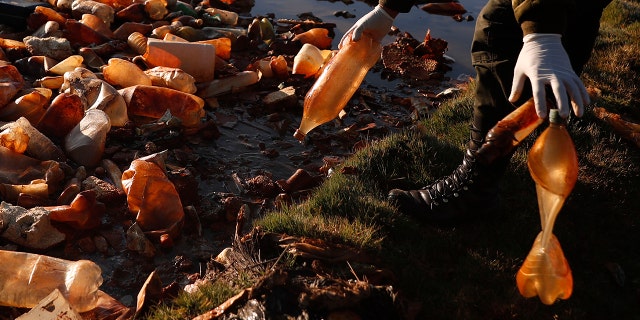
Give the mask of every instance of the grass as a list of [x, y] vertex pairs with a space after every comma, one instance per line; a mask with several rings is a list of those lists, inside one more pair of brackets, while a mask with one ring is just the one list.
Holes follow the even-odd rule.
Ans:
[[[540, 229], [535, 187], [526, 167], [527, 151], [542, 128], [537, 129], [518, 149], [502, 182], [502, 205], [492, 216], [476, 223], [447, 228], [425, 225], [399, 214], [384, 200], [391, 187], [419, 187], [449, 173], [459, 164], [468, 135], [468, 126], [472, 111], [473, 89], [469, 88], [411, 129], [371, 143], [347, 160], [342, 167], [353, 173], [341, 173], [339, 169], [305, 202], [268, 213], [255, 224], [268, 231], [318, 239], [345, 245], [381, 256], [377, 267], [393, 271], [396, 292], [406, 298], [404, 310], [420, 319], [640, 319], [640, 164], [640, 150], [617, 134], [607, 125], [594, 116], [589, 107], [583, 117], [572, 121], [568, 126], [577, 149], [580, 167], [578, 181], [557, 219], [554, 229], [573, 272], [574, 282], [573, 295], [550, 306], [544, 305], [536, 298], [525, 299], [516, 291], [515, 276]], [[600, 94], [591, 104], [636, 119], [640, 119], [640, 81], [638, 57], [640, 42], [640, 2], [616, 0], [606, 9], [594, 53], [583, 75], [586, 86], [598, 89]], [[237, 292], [219, 284], [209, 289], [217, 298], [201, 294], [182, 298], [155, 309], [152, 319], [175, 319], [197, 315], [196, 310], [207, 310]]]

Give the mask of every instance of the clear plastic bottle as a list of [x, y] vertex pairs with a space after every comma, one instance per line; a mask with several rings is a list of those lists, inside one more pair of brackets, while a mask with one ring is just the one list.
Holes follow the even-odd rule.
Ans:
[[299, 127], [294, 134], [295, 139], [303, 141], [307, 133], [314, 128], [335, 118], [343, 108], [358, 88], [370, 68], [379, 60], [382, 48], [380, 42], [374, 40], [365, 33], [358, 41], [347, 41], [336, 55], [331, 58], [314, 84], [305, 97], [303, 116]]
[[563, 253], [559, 242], [553, 233], [553, 228], [557, 215], [573, 188], [577, 180], [578, 169], [577, 154], [572, 140], [561, 117], [556, 109], [552, 109], [549, 115], [550, 124], [535, 142], [529, 153], [528, 160], [529, 171], [536, 184], [536, 190], [541, 221], [542, 230], [536, 239], [534, 245], [518, 273], [516, 278], [518, 289], [523, 296], [528, 297], [538, 295], [542, 302], [546, 304], [552, 304], [557, 299], [568, 299], [572, 292], [573, 280], [570, 267]]
[[3, 262], [0, 266], [0, 305], [24, 308], [31, 308], [37, 305], [41, 300], [49, 295], [53, 290], [58, 289], [65, 297], [76, 311], [85, 312], [94, 309], [97, 305], [99, 289], [103, 281], [100, 267], [92, 261], [85, 260], [73, 261], [37, 254], [0, 250], [0, 258]]

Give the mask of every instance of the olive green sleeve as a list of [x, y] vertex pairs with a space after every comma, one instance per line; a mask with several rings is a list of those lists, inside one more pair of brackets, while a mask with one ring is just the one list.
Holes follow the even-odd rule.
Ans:
[[521, 24], [524, 35], [532, 33], [554, 33], [563, 34], [566, 27], [567, 19], [567, 15], [574, 11], [575, 1], [571, 0], [512, 0], [512, 4], [516, 20]]
[[412, 6], [414, 5], [416, 1], [408, 0], [379, 0], [379, 5], [383, 6], [390, 9], [403, 13], [406, 13], [410, 11]]

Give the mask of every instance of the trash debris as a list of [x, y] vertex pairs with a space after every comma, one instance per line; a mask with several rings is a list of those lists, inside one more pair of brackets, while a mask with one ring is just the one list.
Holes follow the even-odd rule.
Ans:
[[463, 5], [457, 1], [451, 1], [449, 2], [432, 2], [425, 4], [420, 7], [423, 11], [433, 14], [452, 16], [463, 14], [467, 12]]
[[442, 78], [443, 74], [451, 69], [445, 62], [444, 57], [448, 44], [445, 40], [431, 37], [430, 30], [428, 30], [422, 43], [407, 33], [398, 36], [394, 42], [384, 46], [382, 52], [382, 58], [385, 68], [403, 77], [411, 79], [421, 80], [438, 79]]
[[63, 242], [67, 237], [51, 224], [51, 219], [47, 210], [41, 207], [29, 209], [19, 206], [15, 206], [3, 201], [0, 205], [0, 226], [2, 226], [0, 237], [14, 243], [28, 248], [37, 249], [48, 249]]
[[604, 121], [613, 127], [615, 132], [619, 134], [624, 138], [632, 142], [638, 147], [640, 147], [640, 124], [629, 121], [624, 119], [621, 115], [606, 111], [604, 108], [598, 107], [594, 107], [593, 110], [594, 114], [600, 119]]
[[12, 277], [4, 277], [0, 280], [3, 289], [0, 294], [0, 304], [24, 308], [32, 308], [38, 305], [42, 299], [47, 298], [56, 288], [68, 300], [72, 309], [78, 312], [83, 312], [91, 310], [96, 306], [98, 299], [97, 292], [103, 281], [101, 268], [93, 262], [87, 260], [71, 261], [43, 255], [29, 253], [0, 250], [0, 257], [4, 263], [0, 269], [2, 274], [7, 275], [12, 274]]
[[66, 298], [61, 294], [60, 290], [56, 288], [47, 296], [39, 302], [39, 304], [32, 308], [30, 311], [19, 317], [15, 320], [26, 320], [49, 319], [58, 319], [79, 320], [83, 320], [79, 313], [72, 308]]

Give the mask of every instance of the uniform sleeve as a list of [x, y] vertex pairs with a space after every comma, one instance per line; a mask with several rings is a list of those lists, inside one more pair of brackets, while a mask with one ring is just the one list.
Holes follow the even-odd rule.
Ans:
[[516, 20], [521, 25], [524, 35], [532, 33], [554, 33], [563, 34], [566, 27], [567, 19], [567, 15], [575, 11], [575, 1], [571, 0], [512, 0], [512, 4]]
[[385, 7], [402, 13], [406, 13], [410, 11], [412, 6], [414, 5], [416, 1], [408, 0], [379, 0], [379, 4]]

